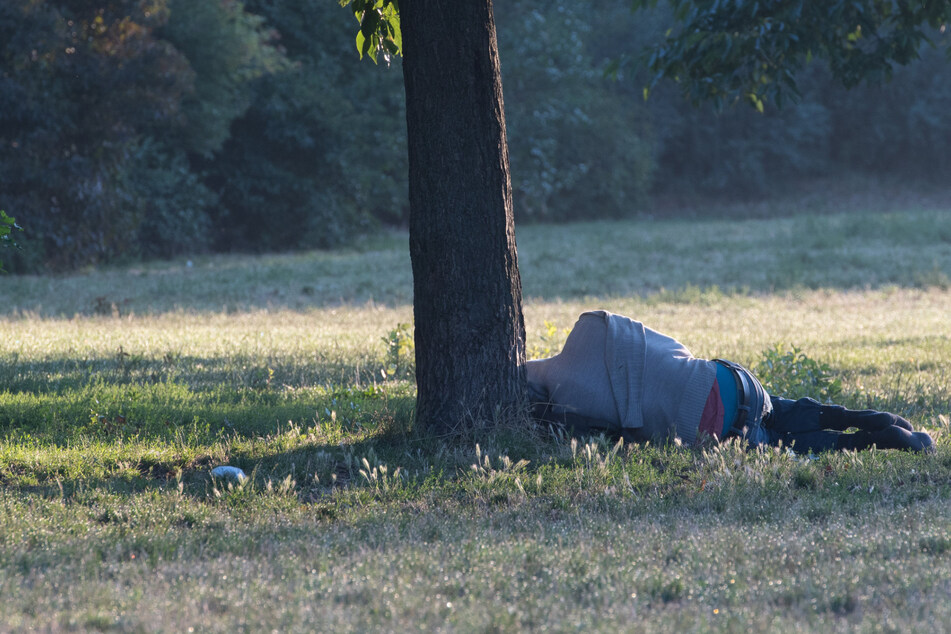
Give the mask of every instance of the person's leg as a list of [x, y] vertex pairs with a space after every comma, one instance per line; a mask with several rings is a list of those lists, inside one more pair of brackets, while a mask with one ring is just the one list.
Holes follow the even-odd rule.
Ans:
[[[934, 442], [926, 432], [916, 432], [907, 420], [893, 414], [871, 410], [851, 410], [835, 405], [822, 405], [813, 399], [805, 398], [795, 401], [778, 397], [772, 397], [773, 412], [767, 424], [777, 440], [799, 452], [810, 451], [814, 452], [839, 449], [864, 449], [874, 445], [881, 449], [892, 448], [920, 451], [931, 448]], [[851, 427], [856, 427], [861, 430], [854, 434], [841, 433]]]
[[783, 447], [790, 447], [796, 452], [801, 454], [808, 453], [819, 453], [825, 451], [831, 451], [839, 449], [838, 440], [842, 432], [827, 430], [819, 430], [796, 433], [789, 433], [783, 434], [778, 438], [781, 440]]
[[[562, 428], [571, 435], [577, 437], [595, 436], [600, 434], [604, 434], [610, 437], [615, 437], [622, 434], [623, 430], [619, 426], [603, 420], [593, 418], [570, 412], [549, 403], [541, 402], [532, 403], [531, 416], [537, 423], [551, 424]], [[626, 440], [631, 439], [625, 435]]]
[[926, 432], [911, 432], [895, 424], [885, 429], [872, 431], [860, 431], [853, 433], [825, 430], [777, 435], [776, 440], [770, 444], [777, 445], [780, 441], [783, 447], [790, 447], [798, 453], [831, 451], [836, 450], [862, 450], [875, 446], [879, 449], [903, 449], [915, 451], [930, 450], [934, 444], [933, 439]]
[[902, 417], [888, 412], [882, 412], [874, 410], [851, 410], [838, 405], [819, 405], [819, 424], [824, 429], [832, 429], [844, 431], [852, 427], [866, 431], [879, 431], [884, 430], [891, 426], [897, 426], [911, 432], [915, 431], [911, 423]]
[[772, 412], [765, 423], [766, 427], [782, 436], [788, 434], [799, 434], [809, 432], [817, 432], [823, 430], [820, 414], [821, 406], [818, 402], [810, 398], [803, 398], [795, 401], [785, 398], [772, 396], [770, 400], [772, 404]]
[[816, 400], [805, 398], [794, 401], [786, 398], [771, 396], [772, 411], [764, 426], [769, 435], [769, 445], [781, 445], [801, 453], [834, 450], [839, 432], [825, 431], [820, 425], [820, 405]]
[[855, 433], [841, 433], [838, 437], [836, 449], [860, 450], [869, 448], [873, 445], [880, 449], [906, 449], [915, 451], [930, 450], [934, 444], [933, 439], [926, 432], [911, 432], [904, 428], [897, 425], [892, 425], [884, 429], [871, 431], [859, 431]]

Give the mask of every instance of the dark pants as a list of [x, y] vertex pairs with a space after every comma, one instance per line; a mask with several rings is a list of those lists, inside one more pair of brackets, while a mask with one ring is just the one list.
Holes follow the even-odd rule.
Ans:
[[[769, 444], [791, 447], [798, 452], [816, 452], [840, 449], [862, 449], [875, 445], [880, 448], [909, 448], [913, 427], [907, 420], [894, 414], [872, 410], [850, 410], [838, 405], [824, 405], [811, 398], [803, 398], [795, 401], [779, 397], [771, 397], [773, 411], [764, 425]], [[849, 428], [857, 428], [859, 432], [847, 434], [842, 433]]]
[[[894, 414], [872, 410], [850, 410], [838, 405], [824, 405], [811, 398], [803, 398], [795, 401], [779, 397], [770, 397], [772, 411], [751, 442], [752, 445], [762, 444], [790, 446], [799, 453], [846, 449], [857, 450], [869, 448], [874, 445], [880, 449], [926, 449], [933, 444], [927, 434], [913, 433], [913, 427], [907, 420]], [[638, 436], [637, 430], [624, 430], [614, 424], [572, 413], [554, 411], [551, 404], [535, 402], [531, 414], [536, 421], [556, 425], [579, 437], [604, 434], [610, 437], [622, 437], [629, 442], [641, 442], [647, 439]], [[854, 433], [843, 433], [850, 428], [859, 429]]]

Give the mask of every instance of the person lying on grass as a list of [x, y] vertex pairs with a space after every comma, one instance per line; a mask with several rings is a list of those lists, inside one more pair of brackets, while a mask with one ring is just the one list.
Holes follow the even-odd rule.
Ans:
[[[752, 446], [781, 445], [799, 452], [868, 448], [873, 446], [919, 451], [933, 448], [934, 442], [928, 433], [915, 430], [909, 421], [895, 414], [870, 410], [851, 410], [841, 406], [822, 404], [811, 398], [793, 400], [769, 395], [758, 380], [745, 368], [730, 361], [697, 359], [679, 342], [626, 317], [599, 310], [583, 313], [568, 336], [562, 352], [548, 359], [528, 361], [527, 373], [533, 416], [537, 420], [564, 425], [576, 434], [605, 433], [637, 442], [647, 441], [662, 442], [678, 439], [685, 445], [740, 436]], [[859, 431], [846, 433], [852, 427]]]

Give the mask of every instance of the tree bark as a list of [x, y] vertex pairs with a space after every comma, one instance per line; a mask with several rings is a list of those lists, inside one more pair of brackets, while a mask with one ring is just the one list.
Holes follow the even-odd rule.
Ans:
[[415, 348], [418, 393], [416, 422], [439, 434], [493, 422], [523, 405], [525, 343], [499, 62], [491, 0], [400, 0], [400, 12], [403, 41], [409, 169], [410, 250], [414, 279]]

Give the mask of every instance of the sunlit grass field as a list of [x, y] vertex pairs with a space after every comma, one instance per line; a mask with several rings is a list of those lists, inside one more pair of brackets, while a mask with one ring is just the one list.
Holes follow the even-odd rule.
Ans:
[[[66, 277], [4, 277], [0, 285], [0, 630], [202, 631], [518, 631], [547, 629], [561, 631], [948, 631], [951, 623], [951, 211], [914, 209], [904, 213], [810, 215], [768, 220], [650, 220], [520, 228], [518, 235], [529, 349], [534, 357], [557, 352], [579, 312], [596, 307], [627, 314], [680, 339], [697, 355], [727, 357], [755, 367], [773, 347], [796, 348], [840, 379], [842, 404], [896, 410], [934, 433], [939, 449], [929, 456], [876, 451], [807, 457], [784, 451], [748, 452], [734, 445], [704, 449], [617, 445], [604, 438], [578, 440], [509, 424], [494, 432], [442, 443], [413, 428], [412, 344], [399, 325], [412, 322], [411, 280], [405, 235], [384, 236], [347, 251], [259, 257], [208, 257], [90, 271]], [[237, 465], [252, 477], [241, 485], [211, 479], [211, 467]]]

